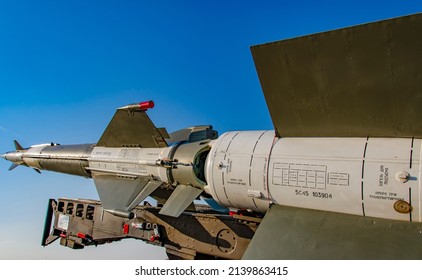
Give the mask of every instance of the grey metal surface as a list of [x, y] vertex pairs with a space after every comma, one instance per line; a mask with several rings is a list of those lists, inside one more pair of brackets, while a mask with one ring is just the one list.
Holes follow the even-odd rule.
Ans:
[[81, 144], [79, 145], [66, 145], [48, 146], [43, 149], [41, 154], [38, 156], [39, 160], [39, 165], [43, 168], [41, 169], [57, 172], [80, 176], [89, 177], [91, 176], [89, 172], [86, 169], [88, 166], [87, 158], [89, 157], [94, 147], [94, 144]]
[[242, 258], [247, 259], [422, 259], [422, 224], [363, 217], [336, 213], [273, 205], [266, 215]]
[[203, 125], [199, 126], [194, 126], [175, 131], [169, 134], [168, 138], [166, 138], [168, 143], [175, 143], [184, 141], [188, 142], [192, 142], [199, 141], [207, 139], [215, 139], [219, 136], [218, 135], [217, 131], [213, 130], [213, 127], [210, 125]]
[[[142, 201], [139, 199], [151, 190], [151, 194], [156, 189], [149, 188], [143, 192], [144, 188], [148, 185], [149, 179], [117, 177], [116, 175], [106, 175], [104, 174], [98, 175], [94, 173], [93, 178], [101, 201], [103, 205], [104, 209], [129, 211]], [[154, 184], [152, 185], [158, 187], [162, 182], [159, 182], [158, 186]]]
[[90, 155], [95, 145], [96, 144], [77, 144], [75, 145], [64, 145], [46, 146], [46, 147], [42, 149], [42, 154], [48, 155], [50, 159], [51, 158], [63, 158], [76, 159], [74, 158], [83, 159], [87, 159]]
[[192, 143], [184, 143], [180, 145], [174, 147], [171, 153], [171, 158], [176, 160], [180, 164], [176, 166], [178, 167], [170, 170], [173, 180], [177, 182], [182, 185], [191, 185], [197, 187], [201, 187], [205, 186], [205, 174], [204, 170], [205, 166], [206, 156], [210, 151], [209, 140], [205, 140], [203, 141], [199, 141]]
[[363, 136], [406, 137], [422, 137], [422, 112], [420, 108], [422, 104], [422, 13], [408, 16], [301, 37], [251, 47], [252, 54], [277, 136], [344, 136], [359, 137]]
[[128, 209], [132, 209], [137, 206], [137, 205], [143, 201], [150, 195], [159, 187], [163, 184], [161, 181], [149, 181], [146, 185], [138, 194], [133, 200], [128, 207]]
[[187, 209], [192, 202], [201, 194], [203, 190], [198, 188], [193, 187], [184, 185], [178, 185], [164, 205], [159, 213], [165, 215], [174, 217], [178, 217], [183, 211]]
[[119, 108], [116, 112], [97, 144], [98, 146], [113, 147], [139, 147], [146, 148], [167, 147], [167, 144], [160, 132], [160, 130], [164, 133], [163, 128], [157, 129], [148, 116], [145, 111], [137, 110], [132, 110], [123, 108]]

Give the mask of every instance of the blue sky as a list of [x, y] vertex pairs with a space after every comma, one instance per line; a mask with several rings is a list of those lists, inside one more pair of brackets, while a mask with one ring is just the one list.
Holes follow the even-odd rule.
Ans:
[[[117, 107], [138, 101], [153, 100], [157, 106], [148, 113], [158, 127], [166, 127], [169, 132], [192, 125], [211, 124], [221, 133], [232, 130], [273, 129], [255, 69], [249, 46], [413, 13], [422, 12], [422, 2], [413, 0], [401, 1], [155, 1], [18, 1], [0, 1], [0, 153], [14, 149], [12, 140], [17, 139], [25, 146], [53, 141], [63, 144], [93, 143], [98, 140]], [[73, 251], [55, 244], [44, 249], [40, 245], [46, 205], [49, 198], [67, 197], [76, 198], [98, 198], [92, 180], [47, 172], [40, 175], [30, 169], [21, 167], [8, 173], [9, 162], [1, 160], [0, 168], [0, 259], [65, 259], [69, 258], [120, 259], [165, 258], [163, 249], [151, 247], [140, 242], [126, 241], [79, 251]]]

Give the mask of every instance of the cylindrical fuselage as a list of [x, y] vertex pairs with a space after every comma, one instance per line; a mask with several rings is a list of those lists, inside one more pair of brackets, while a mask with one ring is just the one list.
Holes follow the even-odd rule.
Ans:
[[177, 184], [189, 185], [202, 188], [205, 184], [204, 168], [206, 157], [210, 149], [208, 140], [191, 143], [180, 143], [174, 146], [163, 148], [123, 148], [96, 147], [95, 144], [71, 145], [38, 145], [22, 151], [11, 152], [6, 154], [5, 158], [19, 164], [24, 164], [39, 170], [46, 170], [87, 177], [92, 177], [93, 174], [113, 174], [117, 176], [136, 177], [143, 177], [170, 184], [178, 183]]
[[93, 144], [81, 145], [34, 146], [27, 150], [6, 154], [5, 158], [31, 167], [88, 177], [97, 174], [109, 174], [131, 178], [146, 177], [169, 184], [181, 184], [201, 188], [223, 206], [265, 213], [271, 204], [275, 204], [398, 220], [422, 221], [421, 209], [422, 191], [419, 178], [421, 170], [421, 139], [405, 138], [274, 138], [274, 131], [235, 131], [223, 134], [218, 139], [179, 144], [165, 148], [119, 148], [97, 147]]
[[209, 140], [190, 143], [180, 143], [179, 145], [163, 148], [117, 148], [95, 147], [88, 160], [89, 164], [88, 170], [92, 172], [114, 174], [118, 176], [139, 177], [149, 178], [171, 184], [178, 183], [176, 184], [189, 185], [201, 188], [205, 185], [205, 180], [203, 172], [207, 153], [210, 149], [209, 144]]
[[420, 177], [421, 167], [421, 140], [409, 138], [274, 138], [274, 131], [239, 131], [225, 133], [212, 143], [212, 148], [207, 158], [206, 171], [208, 185], [205, 189], [221, 204], [230, 207], [266, 212], [271, 204], [275, 204], [399, 220], [422, 221], [420, 212], [421, 194]]
[[46, 170], [69, 174], [86, 177], [90, 177], [90, 172], [87, 171], [88, 163], [87, 159], [90, 157], [91, 153], [94, 148], [95, 144], [82, 144], [78, 145], [44, 145], [34, 146], [25, 151], [22, 156], [23, 160], [27, 165], [37, 169]]

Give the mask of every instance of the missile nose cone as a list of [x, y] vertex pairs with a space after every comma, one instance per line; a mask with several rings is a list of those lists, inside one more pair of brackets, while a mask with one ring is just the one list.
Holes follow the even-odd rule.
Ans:
[[6, 152], [8, 153], [1, 154], [0, 157], [1, 157], [7, 160], [18, 164], [22, 162], [22, 153], [18, 152]]

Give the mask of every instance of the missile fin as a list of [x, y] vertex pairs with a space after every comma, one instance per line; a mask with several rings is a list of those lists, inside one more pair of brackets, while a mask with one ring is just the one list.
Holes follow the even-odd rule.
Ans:
[[133, 209], [136, 206], [143, 201], [155, 191], [162, 183], [161, 181], [149, 181], [146, 185], [133, 200], [128, 206], [129, 209]]
[[19, 166], [19, 164], [13, 163], [12, 163], [8, 170], [11, 171], [17, 167]]
[[175, 132], [170, 133], [166, 139], [168, 144], [170, 145], [174, 143], [181, 142], [190, 142], [201, 141], [207, 139], [217, 139], [218, 135], [217, 131], [213, 130], [213, 127], [210, 125], [197, 125], [199, 126], [194, 126], [175, 131]]
[[191, 129], [187, 128], [183, 129], [181, 129], [176, 131], [169, 134], [168, 143], [175, 143], [189, 140], [189, 136], [191, 133]]
[[143, 178], [135, 178], [137, 179], [130, 178], [116, 177], [115, 175], [103, 174], [97, 172], [93, 172], [94, 183], [95, 183], [99, 197], [104, 208], [110, 210], [119, 209], [123, 211], [130, 211], [159, 187], [163, 183], [160, 181], [154, 181]]
[[420, 53], [422, 46], [422, 13], [300, 37], [254, 46], [251, 50], [266, 102], [278, 137], [422, 137], [422, 125], [418, 122], [422, 117], [422, 110], [414, 109], [422, 107], [421, 89], [422, 57]]
[[163, 128], [157, 128], [157, 129], [164, 139], [166, 139], [170, 138], [170, 136], [167, 131], [166, 128], [162, 127]]
[[222, 206], [216, 202], [213, 198], [209, 198], [203, 197], [201, 198], [214, 210], [221, 213], [228, 214], [229, 212], [229, 208]]
[[98, 142], [96, 146], [115, 147], [131, 147], [154, 148], [166, 147], [168, 146], [162, 134], [168, 135], [164, 129], [157, 129], [144, 110], [135, 110], [127, 106], [118, 109]]
[[14, 144], [17, 151], [20, 151], [25, 150], [17, 140], [14, 140]]
[[159, 212], [160, 214], [175, 217], [177, 217], [190, 206], [193, 201], [202, 193], [202, 190], [197, 188], [185, 185], [178, 185], [172, 194]]
[[400, 221], [377, 218], [365, 217], [354, 215], [284, 206], [274, 204], [266, 214], [248, 246], [242, 258], [251, 260], [258, 259], [278, 260], [285, 259], [295, 260], [300, 259], [310, 260], [329, 259], [347, 260], [363, 259], [368, 260], [395, 259], [422, 259], [422, 241], [420, 234], [422, 227], [421, 223], [410, 223], [406, 221]]

